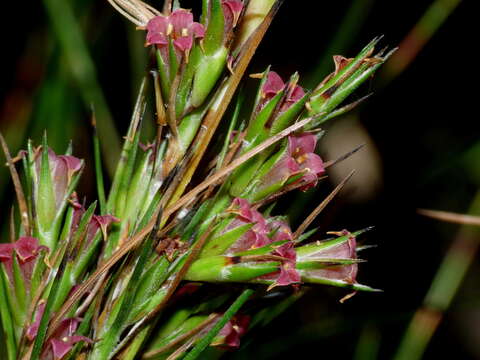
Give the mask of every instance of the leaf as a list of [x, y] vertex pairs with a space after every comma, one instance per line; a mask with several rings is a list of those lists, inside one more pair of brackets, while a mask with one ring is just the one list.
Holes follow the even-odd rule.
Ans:
[[201, 353], [205, 350], [215, 337], [232, 317], [239, 311], [242, 306], [253, 294], [255, 290], [249, 289], [245, 289], [230, 307], [226, 310], [224, 314], [216, 324], [212, 328], [203, 338], [199, 340], [192, 350], [185, 356], [184, 360], [193, 360], [199, 357]]

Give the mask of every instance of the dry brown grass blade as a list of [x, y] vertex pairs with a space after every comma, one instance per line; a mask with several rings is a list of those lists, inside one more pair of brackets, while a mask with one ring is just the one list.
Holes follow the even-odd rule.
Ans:
[[194, 339], [191, 339], [191, 340], [187, 342], [181, 346], [170, 355], [166, 360], [176, 360], [186, 352], [194, 343]]
[[182, 197], [176, 202], [165, 210], [165, 219], [184, 205], [188, 203], [196, 196], [211, 185], [215, 183], [224, 176], [228, 174], [249, 159], [275, 143], [279, 141], [295, 131], [301, 128], [316, 118], [317, 117], [311, 117], [300, 121], [294, 124], [268, 139], [232, 162], [198, 185], [193, 189]]
[[280, 5], [280, 0], [273, 7], [254, 33], [249, 39], [245, 45], [245, 51], [242, 52], [235, 66], [233, 73], [225, 83], [219, 90], [219, 96], [215, 99], [204, 120], [202, 126], [208, 130], [202, 136], [198, 137], [194, 140], [194, 144], [198, 144], [194, 151], [194, 155], [182, 180], [171, 200], [170, 204], [172, 204], [180, 198], [190, 181], [202, 158], [220, 121], [224, 114], [244, 74], [249, 63], [262, 39], [273, 19]]
[[4, 138], [0, 132], [0, 142], [4, 152], [12, 179], [19, 207], [20, 213], [21, 222], [24, 229], [26, 235], [31, 237], [31, 230], [28, 213], [28, 209], [25, 197], [19, 176], [11, 157], [8, 147]]
[[10, 225], [9, 223], [10, 231], [10, 242], [12, 243], [16, 241], [15, 220], [14, 222], [14, 206], [11, 207], [10, 216]]
[[418, 209], [417, 212], [421, 215], [438, 220], [459, 224], [465, 225], [469, 225], [480, 226], [480, 216], [467, 215], [463, 214], [441, 211], [425, 209]]
[[347, 182], [354, 174], [355, 170], [352, 170], [335, 188], [312, 212], [297, 229], [293, 235], [293, 239], [297, 239], [303, 233], [319, 214], [330, 202], [339, 192], [343, 188]]
[[210, 316], [193, 329], [183, 334], [168, 344], [162, 347], [145, 353], [141, 358], [148, 359], [153, 358], [162, 353], [173, 348], [175, 346], [192, 336], [195, 335], [218, 318], [218, 314], [210, 314]]

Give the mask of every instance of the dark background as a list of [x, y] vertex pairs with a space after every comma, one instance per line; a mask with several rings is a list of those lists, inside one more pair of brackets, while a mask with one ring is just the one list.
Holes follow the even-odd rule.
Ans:
[[[420, 52], [411, 65], [396, 77], [389, 78], [388, 65], [366, 86], [359, 91], [361, 96], [372, 90], [374, 95], [349, 118], [357, 126], [344, 133], [330, 129], [340, 141], [361, 129], [367, 144], [379, 157], [370, 159], [369, 155], [354, 155], [348, 165], [356, 169], [360, 177], [369, 160], [375, 170], [372, 178], [357, 183], [331, 206], [320, 220], [324, 230], [357, 229], [372, 225], [376, 229], [360, 238], [366, 243], [379, 245], [363, 255], [369, 262], [360, 266], [359, 281], [385, 291], [378, 294], [359, 294], [344, 304], [337, 302], [346, 291], [321, 287], [313, 289], [286, 313], [257, 335], [253, 344], [232, 357], [261, 359], [292, 358], [307, 350], [313, 357], [355, 358], [360, 338], [379, 350], [378, 359], [386, 359], [393, 356], [413, 312], [420, 306], [440, 262], [459, 227], [423, 218], [416, 214], [417, 207], [466, 212], [480, 183], [479, 140], [476, 96], [475, 15], [472, 1], [463, 1]], [[24, 146], [26, 135], [37, 140], [46, 126], [59, 151], [66, 146], [68, 138], [73, 138], [76, 154], [89, 158], [88, 122], [90, 110], [81, 99], [79, 88], [52, 33], [42, 2], [9, 2], [3, 13], [1, 28], [3, 41], [0, 98], [0, 129], [6, 135], [13, 152]], [[327, 73], [332, 70], [331, 54], [353, 56], [373, 37], [383, 34], [382, 46], [397, 47], [433, 1], [364, 1], [350, 24], [358, 27], [334, 48], [330, 45], [352, 1], [301, 1], [285, 0], [252, 64], [251, 72], [261, 71], [269, 64], [285, 78], [296, 70], [305, 75], [307, 84], [313, 84], [309, 75], [319, 66]], [[98, 79], [120, 133], [124, 133], [132, 109], [133, 97], [143, 73], [144, 61], [141, 36], [104, 1], [73, 1], [76, 16], [83, 29], [98, 75]], [[425, 359], [450, 356], [462, 359], [480, 358], [479, 264], [476, 260], [426, 352]], [[2, 170], [0, 181], [0, 204], [4, 221], [11, 198], [7, 173]], [[82, 184], [83, 193], [94, 196], [88, 171]], [[323, 194], [322, 189], [311, 197], [313, 203], [301, 205], [307, 208], [315, 206]], [[324, 145], [321, 155], [327, 157], [336, 150]], [[354, 197], [353, 193], [363, 187], [368, 190], [366, 195]], [[196, 1], [186, 1], [183, 6], [190, 7]]]

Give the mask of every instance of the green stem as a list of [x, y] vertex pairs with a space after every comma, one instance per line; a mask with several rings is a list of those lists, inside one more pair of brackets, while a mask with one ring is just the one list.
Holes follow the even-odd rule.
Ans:
[[417, 23], [399, 45], [399, 50], [385, 66], [383, 72], [387, 82], [395, 78], [409, 66], [419, 53], [459, 4], [462, 0], [435, 0], [426, 11]]
[[96, 183], [99, 202], [100, 210], [101, 214], [106, 214], [106, 198], [105, 194], [102, 168], [101, 155], [100, 144], [97, 132], [95, 126], [94, 129], [93, 141], [94, 149], [95, 169], [96, 179]]
[[245, 289], [242, 293], [235, 301], [227, 310], [222, 317], [212, 328], [195, 346], [185, 357], [184, 360], [193, 360], [199, 357], [199, 356], [209, 345], [220, 331], [233, 316], [238, 312], [241, 307], [250, 297], [255, 291], [251, 289]]
[[[438, 326], [441, 321], [443, 314], [449, 307], [474, 259], [480, 244], [479, 240], [480, 228], [464, 225], [460, 229], [452, 245], [440, 266], [437, 272], [429, 290], [424, 300], [423, 307], [417, 310], [406, 331], [394, 359], [397, 360], [410, 360], [421, 359], [424, 352]], [[476, 214], [480, 213], [480, 190], [476, 195], [468, 213], [470, 214]]]
[[104, 154], [106, 161], [106, 166], [110, 174], [114, 174], [117, 156], [120, 152], [120, 145], [114, 123], [103, 92], [98, 82], [97, 77], [96, 70], [85, 41], [82, 35], [82, 32], [71, 6], [71, 2], [64, 0], [44, 0], [44, 5], [51, 22], [52, 30], [58, 41], [61, 48], [67, 59], [70, 66], [70, 70], [79, 86], [84, 103], [88, 106], [93, 102], [97, 108], [99, 120], [98, 128], [101, 135], [105, 141], [103, 142]]

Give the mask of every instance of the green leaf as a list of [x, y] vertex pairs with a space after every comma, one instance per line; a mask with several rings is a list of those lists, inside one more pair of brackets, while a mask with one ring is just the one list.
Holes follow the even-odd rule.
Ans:
[[239, 311], [242, 306], [251, 296], [255, 291], [251, 289], [245, 289], [230, 307], [226, 310], [224, 314], [220, 319], [209, 331], [203, 338], [199, 340], [192, 350], [185, 356], [184, 360], [193, 360], [199, 357], [201, 353], [205, 350], [215, 337], [231, 318]]
[[220, 46], [215, 52], [206, 54], [200, 58], [195, 74], [191, 97], [191, 102], [194, 107], [198, 107], [202, 105], [205, 100], [210, 94], [215, 85], [224, 71], [226, 66], [228, 51], [224, 46]]
[[48, 328], [48, 324], [50, 320], [50, 316], [53, 311], [53, 309], [61, 282], [60, 280], [63, 276], [65, 268], [63, 263], [62, 263], [53, 280], [46, 304], [45, 305], [44, 312], [40, 321], [36, 336], [34, 341], [31, 355], [30, 360], [39, 360], [40, 356], [44, 343]]
[[[252, 223], [249, 223], [237, 227], [219, 236], [215, 237], [208, 241], [203, 250], [199, 256], [199, 258], [213, 256], [222, 254], [231, 246], [242, 236], [256, 224]], [[229, 219], [226, 226], [233, 221], [233, 219]], [[221, 229], [225, 229], [225, 226], [222, 226]]]
[[36, 205], [36, 210], [39, 233], [39, 240], [41, 244], [46, 246], [50, 249], [54, 249], [54, 243], [56, 239], [52, 239], [52, 231], [51, 231], [54, 220], [56, 216], [56, 202], [54, 189], [51, 174], [49, 162], [48, 147], [46, 136], [46, 133], [43, 138], [40, 166], [40, 173], [38, 181], [38, 191]]
[[224, 18], [223, 9], [221, 4], [221, 0], [208, 0], [209, 8], [209, 12], [208, 24], [203, 42], [205, 51], [208, 55], [212, 54], [218, 50], [219, 48], [223, 46], [224, 36]]
[[132, 155], [133, 142], [139, 131], [139, 124], [141, 115], [145, 106], [145, 99], [147, 86], [146, 78], [143, 78], [139, 91], [129, 127], [122, 150], [115, 173], [115, 175], [111, 187], [107, 202], [107, 213], [112, 214], [116, 214], [116, 204], [119, 191], [126, 175], [126, 168]]
[[26, 285], [16, 254], [12, 258], [13, 285], [15, 293], [15, 297], [16, 301], [15, 306], [17, 306], [20, 313], [25, 315], [27, 308], [26, 309], [27, 294]]
[[3, 334], [4, 334], [3, 339], [6, 343], [7, 353], [7, 360], [15, 360], [17, 356], [17, 349], [15, 337], [14, 326], [12, 317], [10, 311], [10, 307], [6, 296], [7, 292], [8, 286], [5, 282], [4, 269], [3, 264], [0, 264], [0, 312], [2, 324]]
[[236, 257], [218, 256], [213, 256], [206, 258], [200, 258], [194, 262], [188, 271], [185, 277], [186, 280], [195, 281], [218, 282], [247, 282], [258, 277], [278, 270], [279, 262], [253, 262], [234, 264]]

